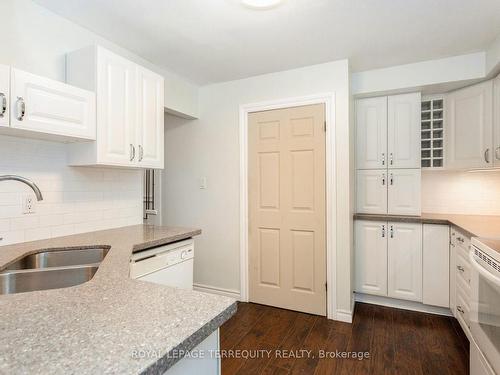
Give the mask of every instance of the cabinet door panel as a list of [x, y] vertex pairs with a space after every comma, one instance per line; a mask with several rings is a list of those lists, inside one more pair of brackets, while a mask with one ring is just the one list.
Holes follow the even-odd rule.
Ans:
[[385, 168], [387, 164], [387, 97], [379, 97], [357, 100], [356, 105], [356, 161], [357, 169], [374, 169]]
[[357, 212], [362, 213], [384, 214], [387, 213], [387, 170], [359, 170], [357, 173], [357, 190], [356, 194]]
[[164, 78], [139, 66], [138, 71], [139, 90], [138, 119], [138, 160], [140, 167], [155, 168], [163, 168], [164, 160], [163, 154], [164, 140]]
[[367, 221], [359, 220], [355, 222], [355, 286], [356, 292], [386, 296], [387, 294], [387, 222]]
[[4, 126], [9, 127], [9, 116], [10, 110], [9, 106], [10, 96], [10, 67], [2, 65], [0, 65], [0, 126]]
[[493, 115], [494, 127], [493, 131], [494, 137], [494, 141], [493, 145], [494, 151], [493, 153], [494, 165], [496, 168], [500, 168], [500, 75], [494, 81], [494, 102], [493, 109], [494, 111]]
[[421, 215], [421, 169], [397, 169], [388, 171], [388, 213], [398, 215]]
[[423, 274], [423, 285], [422, 298], [424, 304], [438, 306], [448, 308], [450, 304], [449, 294], [450, 290], [450, 249], [449, 242], [450, 238], [448, 225], [443, 225], [423, 224]]
[[97, 116], [99, 125], [98, 130], [98, 162], [126, 166], [135, 165], [137, 161], [136, 129], [137, 123], [136, 117], [138, 95], [137, 90], [137, 73], [136, 66], [131, 62], [104, 49], [100, 49], [97, 57], [98, 71], [97, 89], [98, 101]]
[[492, 109], [493, 99], [493, 81], [488, 81], [447, 94], [446, 98], [445, 144], [446, 157], [445, 162], [447, 168], [461, 169], [472, 168], [487, 168], [492, 166], [494, 154], [492, 137], [493, 133]]
[[420, 144], [421, 136], [420, 127], [421, 97], [420, 93], [413, 93], [409, 94], [396, 95], [388, 97], [388, 168], [420, 168]]
[[95, 94], [85, 90], [53, 80], [15, 69], [11, 69], [11, 111], [12, 117], [10, 123], [13, 128], [49, 134], [93, 140], [96, 138]]
[[389, 227], [388, 250], [388, 295], [389, 297], [422, 302], [422, 224], [408, 223], [395, 223], [389, 222]]

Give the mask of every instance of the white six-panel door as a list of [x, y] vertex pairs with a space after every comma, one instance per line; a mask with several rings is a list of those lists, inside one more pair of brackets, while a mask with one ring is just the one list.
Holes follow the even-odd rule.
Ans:
[[378, 169], [385, 168], [387, 164], [387, 97], [379, 97], [356, 100], [356, 163], [357, 169]]
[[9, 118], [10, 108], [9, 104], [10, 98], [10, 66], [0, 65], [0, 126], [9, 126]]
[[387, 170], [383, 169], [381, 170], [357, 170], [357, 176], [356, 207], [358, 213], [387, 214]]
[[494, 135], [493, 139], [494, 141], [493, 146], [494, 150], [493, 155], [494, 161], [494, 165], [496, 168], [500, 167], [500, 76], [497, 76], [494, 81], [494, 93], [493, 97], [494, 103], [493, 108], [494, 112], [493, 117], [494, 124], [493, 135]]
[[10, 124], [12, 128], [91, 140], [96, 140], [95, 93], [43, 77], [11, 68], [11, 115]]
[[493, 121], [492, 117], [493, 109], [493, 85], [492, 80], [449, 93], [446, 97], [445, 145], [446, 167], [458, 169], [475, 168], [487, 168], [493, 165], [494, 152], [493, 147]]
[[421, 146], [420, 127], [421, 99], [420, 93], [409, 93], [411, 94], [394, 95], [388, 97], [388, 124], [387, 128], [388, 160], [388, 168], [420, 168], [420, 150]]
[[138, 97], [137, 68], [135, 64], [121, 57], [101, 48], [98, 55], [97, 66], [98, 70], [97, 95], [99, 99], [97, 109], [98, 135], [98, 163], [123, 166], [132, 165], [137, 165], [138, 151], [136, 146], [137, 130], [137, 103]]
[[164, 140], [164, 80], [162, 76], [138, 66], [139, 97], [138, 114], [138, 122], [137, 155], [139, 166], [150, 168], [163, 168], [164, 160], [163, 156]]
[[387, 180], [388, 188], [387, 211], [389, 214], [400, 215], [413, 215], [417, 216], [421, 215], [421, 169], [394, 169], [392, 170], [388, 170]]
[[388, 269], [388, 296], [395, 298], [422, 302], [422, 224], [416, 223], [388, 222], [388, 253], [387, 257]]
[[385, 296], [387, 295], [387, 222], [357, 220], [355, 224], [355, 288], [356, 292]]

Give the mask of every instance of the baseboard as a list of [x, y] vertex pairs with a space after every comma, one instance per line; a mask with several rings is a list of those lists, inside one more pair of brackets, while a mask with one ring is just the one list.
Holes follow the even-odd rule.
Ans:
[[352, 320], [353, 316], [352, 311], [342, 310], [338, 309], [336, 312], [336, 319], [334, 320], [348, 323], [352, 323]]
[[417, 302], [390, 298], [381, 296], [377, 296], [365, 294], [355, 293], [355, 301], [360, 302], [378, 305], [395, 308], [401, 309], [421, 312], [434, 314], [448, 316], [453, 316], [451, 310], [447, 308], [432, 306]]
[[240, 293], [239, 291], [222, 288], [207, 285], [196, 283], [193, 284], [193, 289], [197, 291], [214, 294], [221, 295], [239, 300], [240, 300]]

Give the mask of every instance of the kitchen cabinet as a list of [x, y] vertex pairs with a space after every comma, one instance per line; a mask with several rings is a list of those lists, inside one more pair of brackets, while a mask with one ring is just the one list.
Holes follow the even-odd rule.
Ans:
[[494, 102], [493, 109], [494, 110], [493, 115], [493, 139], [494, 157], [493, 155], [494, 161], [494, 167], [500, 168], [500, 76], [498, 76], [493, 80], [494, 89], [493, 98]]
[[10, 110], [9, 106], [10, 94], [10, 66], [0, 65], [0, 127], [9, 127], [9, 122], [10, 116], [9, 118]]
[[415, 215], [417, 216], [421, 214], [421, 169], [395, 169], [388, 171], [387, 181], [388, 191], [388, 204], [387, 213], [397, 215]]
[[357, 189], [356, 196], [357, 212], [362, 213], [387, 213], [387, 170], [383, 169], [384, 170], [361, 170], [357, 171]]
[[446, 167], [452, 169], [489, 168], [493, 166], [494, 151], [493, 146], [493, 82], [490, 80], [449, 93], [446, 97], [445, 126], [445, 159]]
[[423, 224], [423, 229], [422, 264], [423, 262], [422, 301], [424, 304], [448, 308], [450, 305], [450, 248], [449, 244], [450, 238], [450, 231], [448, 225]]
[[420, 93], [409, 93], [411, 94], [394, 95], [388, 97], [388, 123], [387, 127], [388, 163], [388, 168], [420, 168], [420, 147], [421, 136], [420, 127], [421, 97]]
[[407, 94], [362, 99], [356, 100], [356, 169], [407, 168], [420, 168], [420, 120], [421, 98], [420, 92]]
[[99, 46], [90, 46], [67, 55], [67, 79], [69, 83], [97, 92], [97, 138], [95, 143], [90, 145], [78, 145], [69, 149], [69, 161], [71, 165], [102, 165], [124, 167], [163, 168], [164, 142], [163, 136], [164, 112], [164, 82], [163, 77]]
[[57, 137], [65, 137], [84, 140], [94, 140], [96, 136], [95, 105], [95, 93], [49, 79], [13, 68], [11, 69], [10, 84], [10, 128], [14, 131], [37, 133]]
[[371, 221], [366, 221], [359, 220], [355, 222], [355, 288], [356, 292], [385, 296], [387, 295], [387, 222]]
[[387, 97], [370, 98], [357, 100], [356, 105], [356, 142], [357, 148], [356, 161], [357, 169], [378, 169], [387, 167]]
[[394, 298], [416, 301], [422, 302], [422, 224], [408, 223], [397, 222], [399, 223], [388, 223], [389, 229], [387, 258], [388, 270], [388, 296]]

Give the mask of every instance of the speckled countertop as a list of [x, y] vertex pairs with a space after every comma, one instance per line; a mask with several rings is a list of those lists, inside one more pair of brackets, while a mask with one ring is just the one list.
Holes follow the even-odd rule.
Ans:
[[438, 224], [453, 225], [457, 227], [466, 234], [471, 237], [475, 237], [500, 238], [500, 216], [480, 215], [445, 214], [422, 213], [421, 216], [382, 215], [368, 214], [355, 214], [353, 219], [362, 220], [377, 220], [424, 223], [429, 224]]
[[[129, 278], [129, 261], [132, 251], [168, 243], [198, 235], [202, 231], [193, 229], [136, 225], [115, 229], [0, 247], [0, 268], [28, 253], [33, 253], [45, 249], [63, 248], [83, 246], [111, 246], [110, 250], [91, 281], [74, 287], [0, 296], [0, 373], [101, 374], [105, 373], [122, 374], [161, 374], [177, 361], [169, 353], [176, 349], [190, 350], [214, 331], [236, 311], [236, 301], [230, 298], [158, 285]], [[138, 350], [153, 351], [153, 356], [138, 356], [133, 353]]]

